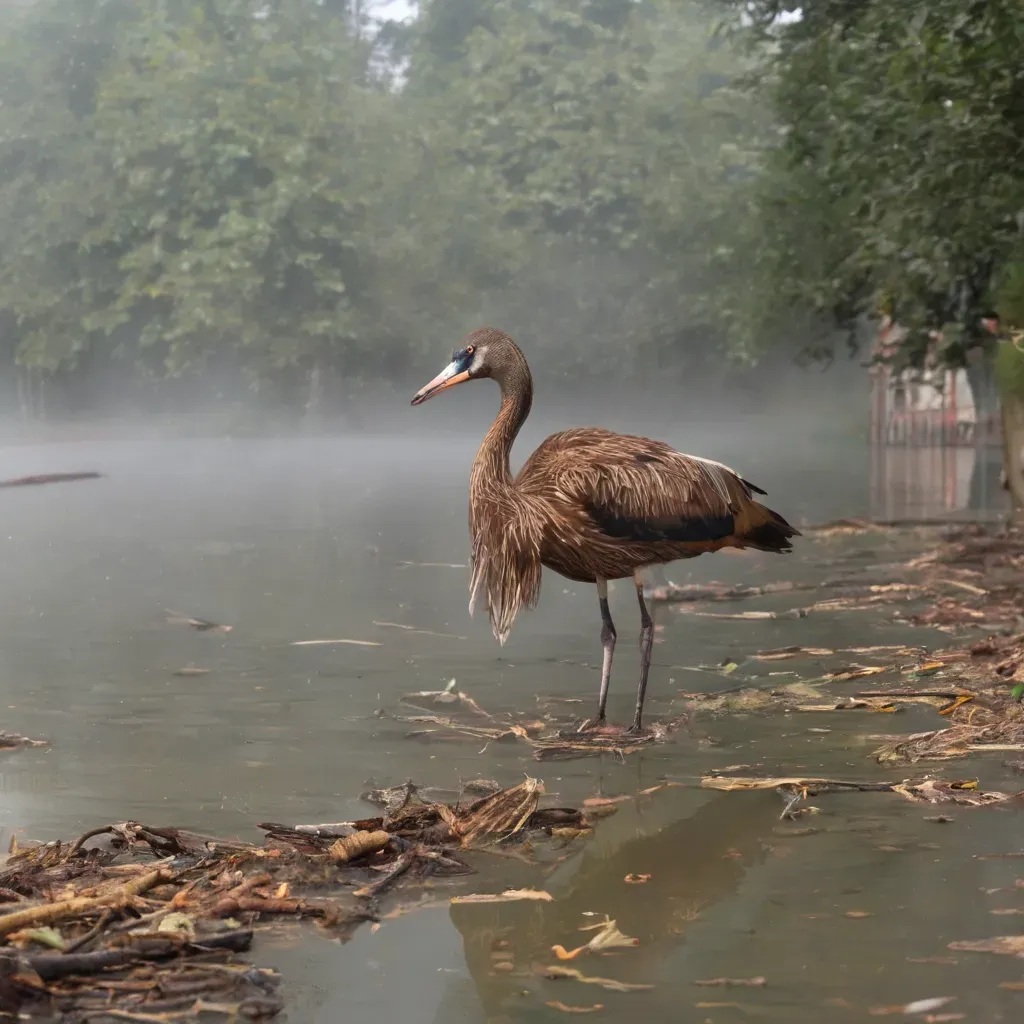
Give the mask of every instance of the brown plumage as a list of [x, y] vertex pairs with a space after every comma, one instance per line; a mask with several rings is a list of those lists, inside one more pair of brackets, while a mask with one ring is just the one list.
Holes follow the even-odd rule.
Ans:
[[653, 624], [643, 598], [639, 569], [729, 547], [785, 552], [791, 550], [790, 538], [800, 534], [779, 515], [752, 497], [763, 492], [722, 464], [675, 451], [665, 443], [597, 428], [579, 428], [550, 435], [533, 453], [514, 479], [508, 466], [511, 447], [532, 406], [533, 382], [524, 354], [507, 334], [485, 327], [468, 334], [447, 367], [412, 399], [414, 406], [465, 380], [489, 377], [499, 382], [502, 405], [475, 458], [470, 477], [470, 529], [472, 553], [470, 613], [480, 592], [485, 597], [495, 638], [504, 644], [519, 609], [537, 604], [543, 566], [573, 580], [597, 584], [602, 621], [603, 667], [597, 718], [586, 725], [603, 723], [616, 633], [607, 604], [607, 580], [634, 577], [641, 611], [641, 676], [632, 731], [639, 731], [653, 639]]

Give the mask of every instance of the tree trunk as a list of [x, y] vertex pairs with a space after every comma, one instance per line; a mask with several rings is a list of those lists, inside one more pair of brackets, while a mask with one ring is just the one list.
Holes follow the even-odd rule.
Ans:
[[1021, 454], [1024, 449], [1024, 397], [1004, 394], [1001, 405], [1002, 419], [1004, 471], [1011, 495], [1015, 519], [1024, 519], [1024, 469], [1022, 465]]
[[308, 383], [307, 400], [305, 404], [305, 414], [307, 422], [318, 425], [322, 417], [324, 394], [324, 386], [323, 373], [319, 362], [313, 364], [308, 376]]

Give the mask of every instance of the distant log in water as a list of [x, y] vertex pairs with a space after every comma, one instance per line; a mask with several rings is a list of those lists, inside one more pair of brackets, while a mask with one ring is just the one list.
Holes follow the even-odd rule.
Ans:
[[57, 473], [36, 475], [0, 481], [0, 488], [38, 485], [101, 478], [103, 474], [96, 472], [75, 472], [73, 473]]

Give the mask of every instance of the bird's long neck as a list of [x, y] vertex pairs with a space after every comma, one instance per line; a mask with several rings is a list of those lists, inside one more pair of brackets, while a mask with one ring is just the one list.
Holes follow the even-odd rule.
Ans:
[[479, 448], [471, 474], [471, 490], [487, 483], [511, 486], [510, 453], [516, 437], [531, 409], [533, 394], [532, 377], [524, 357], [520, 354], [517, 360], [493, 375], [501, 388], [501, 404], [498, 414]]

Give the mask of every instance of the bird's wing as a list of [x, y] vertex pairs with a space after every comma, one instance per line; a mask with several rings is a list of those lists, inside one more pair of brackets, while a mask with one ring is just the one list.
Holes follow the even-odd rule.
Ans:
[[576, 508], [605, 536], [626, 541], [710, 542], [734, 535], [746, 512], [755, 508], [752, 496], [753, 486], [723, 464], [680, 453], [663, 442], [591, 428], [554, 434], [537, 449], [520, 472], [516, 482], [524, 491], [540, 494], [559, 505]]

